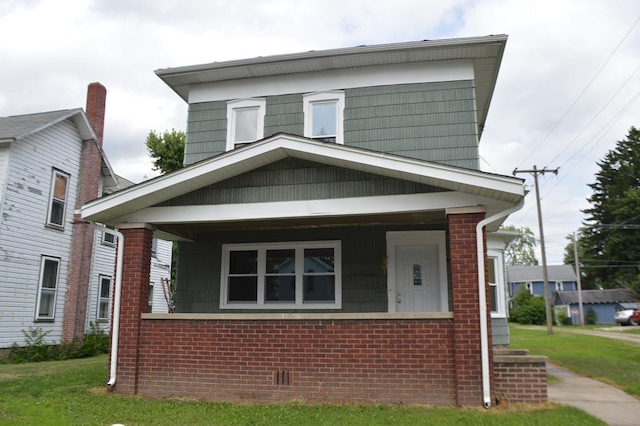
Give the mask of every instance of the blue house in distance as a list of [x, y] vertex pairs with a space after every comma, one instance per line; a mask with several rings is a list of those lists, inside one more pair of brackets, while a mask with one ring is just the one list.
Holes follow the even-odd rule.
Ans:
[[[634, 308], [639, 305], [635, 303], [637, 299], [631, 290], [624, 289], [599, 289], [595, 290], [582, 290], [582, 295], [583, 313], [585, 317], [590, 308], [595, 312], [596, 324], [615, 324], [614, 316], [617, 308], [620, 304], [624, 308]], [[577, 291], [558, 291], [553, 299], [556, 312], [566, 308], [567, 317], [571, 320], [571, 324], [580, 324], [579, 309], [579, 296]]]
[[[519, 291], [528, 291], [535, 296], [544, 296], [544, 287], [543, 270], [540, 264], [535, 266], [519, 266], [509, 267], [507, 271], [507, 287], [510, 309], [512, 306], [512, 300]], [[548, 265], [547, 270], [550, 296], [559, 291], [577, 291], [577, 277], [573, 268], [571, 265]]]

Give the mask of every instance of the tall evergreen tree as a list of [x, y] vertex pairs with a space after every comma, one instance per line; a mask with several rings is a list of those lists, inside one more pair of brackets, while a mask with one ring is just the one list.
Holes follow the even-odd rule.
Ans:
[[606, 288], [625, 287], [640, 290], [639, 272], [640, 267], [640, 131], [632, 126], [625, 139], [618, 141], [616, 147], [608, 152], [603, 160], [597, 163], [600, 168], [595, 183], [589, 185], [594, 192], [588, 200], [592, 206], [582, 212], [588, 215], [586, 219], [582, 245], [585, 252], [583, 262], [590, 281]]

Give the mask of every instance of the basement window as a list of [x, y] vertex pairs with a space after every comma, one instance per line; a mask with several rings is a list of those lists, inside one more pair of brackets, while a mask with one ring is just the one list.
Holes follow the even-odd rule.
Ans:
[[295, 242], [223, 245], [222, 262], [221, 309], [341, 309], [341, 245], [339, 241], [316, 241], [314, 242]]

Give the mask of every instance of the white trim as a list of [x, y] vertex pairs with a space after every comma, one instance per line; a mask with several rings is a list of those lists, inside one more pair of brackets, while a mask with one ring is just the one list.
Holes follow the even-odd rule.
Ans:
[[[447, 206], [458, 205], [462, 206], [486, 203], [492, 200], [453, 191], [433, 193], [346, 198], [235, 204], [174, 206], [168, 207], [150, 207], [116, 219], [121, 222], [144, 222], [157, 224], [168, 223], [189, 223], [284, 219], [294, 218], [327, 217], [437, 211], [443, 211]], [[500, 206], [509, 206], [505, 203], [492, 201]]]
[[[250, 99], [240, 99], [227, 102], [227, 133], [226, 150], [228, 151], [234, 149], [237, 144], [243, 144], [253, 142], [262, 139], [264, 136], [264, 119], [266, 108], [266, 98], [252, 98]], [[255, 139], [247, 140], [236, 140], [236, 130], [237, 112], [240, 110], [248, 110], [250, 109], [257, 109], [256, 135]]]
[[[105, 322], [109, 321], [111, 296], [112, 293], [111, 290], [113, 283], [113, 277], [108, 275], [100, 274], [98, 278], [98, 296], [96, 314], [96, 321], [101, 322]], [[101, 303], [103, 303], [106, 298], [107, 309], [106, 307], [106, 317], [100, 317], [100, 309]], [[102, 295], [103, 279], [104, 280], [108, 281], [108, 294], [105, 299]]]
[[336, 115], [335, 119], [336, 131], [336, 135], [327, 135], [335, 137], [335, 143], [340, 144], [344, 144], [344, 127], [343, 123], [344, 119], [345, 96], [343, 91], [328, 91], [324, 92], [320, 92], [305, 94], [303, 98], [304, 128], [304, 136], [310, 138], [314, 139], [319, 137], [314, 136], [313, 127], [314, 122], [313, 107], [315, 104], [336, 103]]
[[[495, 270], [494, 272], [495, 276], [495, 283], [493, 283], [496, 289], [496, 296], [497, 310], [490, 312], [492, 318], [506, 318], [506, 304], [504, 280], [504, 276], [503, 269], [504, 271], [502, 252], [499, 250], [488, 248], [487, 251], [487, 258], [490, 263], [493, 258]], [[488, 283], [491, 287], [491, 282]]]
[[405, 245], [432, 245], [434, 244], [438, 246], [438, 258], [439, 278], [441, 289], [441, 297], [440, 304], [443, 309], [449, 310], [448, 291], [446, 240], [446, 231], [389, 231], [386, 233], [387, 251], [387, 280], [388, 302], [388, 312], [392, 313], [396, 312], [396, 261], [395, 256], [397, 247]]
[[319, 92], [339, 89], [369, 87], [386, 85], [467, 80], [474, 80], [473, 60], [469, 59], [454, 60], [368, 66], [366, 72], [362, 72], [362, 68], [352, 68], [323, 71], [230, 80], [193, 85], [189, 88], [188, 103], [195, 103], [226, 100], [240, 98], [251, 98], [257, 96], [270, 96], [297, 93]]
[[172, 198], [247, 172], [285, 158], [295, 158], [372, 173], [393, 178], [422, 183], [454, 191], [462, 191], [468, 194], [483, 195], [492, 199], [515, 203], [525, 194], [522, 179], [417, 160], [390, 154], [365, 151], [344, 145], [321, 143], [304, 138], [286, 135], [277, 135], [252, 144], [244, 149], [233, 150], [174, 172], [97, 199], [84, 205], [81, 210], [83, 219], [113, 224], [114, 219]]
[[[61, 258], [43, 255], [41, 257], [39, 277], [37, 291], [37, 295], [34, 319], [36, 321], [51, 321], [55, 320], [55, 313], [60, 282], [59, 282], [61, 263]], [[52, 293], [53, 295], [51, 316], [40, 316], [40, 308], [42, 300], [43, 286], [44, 273], [45, 265], [47, 261], [55, 262], [56, 266], [55, 287], [46, 289], [46, 293]]]
[[[341, 309], [342, 305], [341, 292], [341, 277], [342, 273], [341, 264], [341, 241], [336, 240], [328, 241], [307, 241], [259, 243], [223, 244], [221, 262], [220, 295], [219, 309]], [[335, 302], [305, 303], [303, 299], [304, 255], [304, 250], [310, 248], [333, 248], [334, 254]], [[295, 269], [295, 302], [287, 303], [272, 303], [265, 301], [265, 284], [266, 252], [270, 249], [295, 249]], [[228, 302], [228, 296], [227, 279], [229, 275], [229, 269], [230, 253], [237, 250], [256, 250], [258, 258], [257, 271], [257, 298], [256, 303], [238, 303]]]
[[[70, 174], [52, 167], [52, 171], [50, 187], [50, 192], [48, 200], [48, 208], [46, 220], [46, 226], [57, 229], [64, 230], [65, 227], [68, 196], [70, 185]], [[58, 176], [65, 178], [65, 188], [64, 199], [59, 199], [54, 197], [55, 189]], [[52, 222], [52, 213], [54, 204], [54, 200], [62, 204], [62, 223], [58, 224]]]

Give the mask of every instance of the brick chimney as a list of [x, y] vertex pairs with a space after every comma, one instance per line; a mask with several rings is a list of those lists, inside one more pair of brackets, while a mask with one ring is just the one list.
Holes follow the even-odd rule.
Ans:
[[99, 144], [102, 145], [104, 128], [106, 97], [106, 88], [101, 84], [97, 82], [89, 84], [87, 92], [86, 107], [86, 115], [97, 136]]
[[69, 267], [63, 319], [62, 339], [67, 342], [84, 337], [86, 328], [88, 298], [91, 279], [91, 267], [92, 263], [95, 232], [89, 223], [81, 218], [77, 210], [86, 203], [100, 196], [102, 155], [99, 148], [102, 144], [105, 117], [106, 89], [101, 83], [92, 83], [88, 85], [86, 104], [86, 115], [97, 136], [97, 141], [89, 140], [83, 141], [80, 156], [80, 168], [78, 176], [78, 193], [74, 204], [76, 211], [72, 225], [72, 243], [69, 261]]

